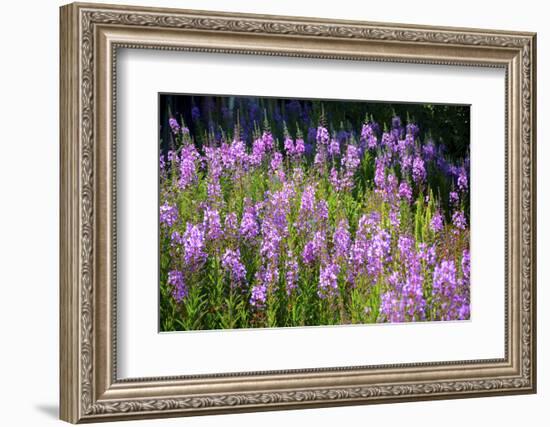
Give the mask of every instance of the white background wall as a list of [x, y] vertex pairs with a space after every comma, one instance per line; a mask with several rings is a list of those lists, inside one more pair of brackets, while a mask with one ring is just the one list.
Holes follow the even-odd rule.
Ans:
[[[2, 425], [44, 426], [62, 424], [57, 420], [58, 390], [58, 116], [58, 8], [62, 3], [56, 0], [7, 2], [2, 5], [0, 87], [0, 268], [0, 397], [0, 418]], [[533, 0], [486, 2], [463, 0], [459, 2], [418, 1], [364, 2], [353, 0], [311, 1], [281, 0], [266, 2], [235, 0], [163, 0], [158, 2], [133, 0], [133, 4], [188, 8], [408, 23], [534, 31], [538, 32], [538, 160], [538, 252], [539, 256], [538, 285], [539, 316], [538, 327], [539, 394], [533, 395], [292, 411], [273, 412], [150, 421], [128, 422], [124, 426], [171, 425], [204, 426], [225, 425], [253, 426], [262, 425], [396, 425], [405, 422], [409, 427], [491, 425], [544, 425], [550, 403], [550, 378], [546, 364], [550, 356], [550, 339], [545, 335], [550, 322], [550, 293], [545, 286], [550, 277], [550, 267], [546, 259], [550, 250], [550, 240], [544, 239], [550, 229], [550, 194], [548, 190], [550, 150], [543, 140], [549, 129], [543, 118], [550, 116], [550, 101], [546, 76], [550, 75], [550, 30], [547, 24], [548, 13], [543, 2]], [[491, 173], [491, 165], [487, 164], [487, 173]]]

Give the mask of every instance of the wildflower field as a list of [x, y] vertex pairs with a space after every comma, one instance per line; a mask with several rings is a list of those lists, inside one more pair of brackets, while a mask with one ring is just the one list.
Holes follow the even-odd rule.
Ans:
[[160, 331], [302, 326], [425, 321], [468, 320], [470, 315], [469, 190], [469, 143], [455, 127], [469, 127], [469, 119], [455, 120], [453, 107], [426, 105], [399, 105], [400, 115], [391, 105], [338, 101], [182, 96], [181, 111], [175, 111], [160, 98], [161, 118], [159, 180]]

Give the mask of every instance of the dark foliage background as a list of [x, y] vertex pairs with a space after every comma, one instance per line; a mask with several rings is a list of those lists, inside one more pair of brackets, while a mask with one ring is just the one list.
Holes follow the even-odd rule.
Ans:
[[168, 118], [174, 117], [187, 126], [199, 145], [212, 138], [218, 139], [222, 136], [231, 139], [234, 135], [223, 135], [224, 131], [235, 128], [235, 124], [239, 123], [241, 135], [248, 143], [267, 124], [276, 138], [283, 140], [285, 125], [293, 138], [299, 130], [307, 139], [310, 130], [316, 128], [322, 119], [332, 134], [344, 129], [354, 129], [357, 139], [360, 134], [362, 124], [367, 118], [379, 123], [383, 132], [385, 126], [390, 126], [392, 118], [396, 116], [400, 117], [404, 125], [408, 122], [414, 122], [420, 127], [422, 139], [430, 138], [438, 145], [444, 142], [449, 158], [463, 158], [468, 154], [470, 138], [470, 107], [465, 105], [400, 103], [386, 102], [280, 98], [196, 95], [159, 94], [159, 130], [163, 151], [170, 149], [172, 136], [168, 124]]

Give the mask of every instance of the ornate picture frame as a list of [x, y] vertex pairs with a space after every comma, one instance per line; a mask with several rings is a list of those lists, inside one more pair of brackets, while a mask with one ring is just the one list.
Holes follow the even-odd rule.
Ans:
[[[532, 33], [345, 21], [77, 3], [60, 8], [60, 117], [61, 170], [60, 183], [60, 418], [71, 423], [300, 408], [531, 393], [536, 393], [536, 35]], [[116, 64], [118, 48], [149, 49], [257, 55], [462, 66], [499, 67], [506, 73], [505, 104], [505, 199], [505, 358], [499, 359], [370, 366], [200, 375], [196, 376], [117, 379], [116, 290], [117, 247], [116, 222]]]

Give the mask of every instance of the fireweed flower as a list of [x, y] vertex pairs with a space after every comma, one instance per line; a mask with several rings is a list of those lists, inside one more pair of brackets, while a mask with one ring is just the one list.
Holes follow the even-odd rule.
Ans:
[[341, 183], [339, 178], [338, 171], [337, 169], [333, 167], [330, 172], [329, 175], [329, 181], [333, 187], [337, 192], [341, 190]]
[[171, 242], [171, 246], [174, 247], [178, 246], [183, 244], [184, 240], [183, 241], [183, 236], [177, 231], [173, 231], [170, 237]]
[[407, 175], [410, 171], [412, 169], [413, 163], [413, 158], [412, 156], [408, 154], [403, 154], [400, 159], [400, 163], [401, 171], [403, 175]]
[[311, 224], [313, 217], [315, 209], [315, 189], [313, 185], [307, 185], [302, 193], [299, 214], [299, 220], [297, 224], [298, 230], [307, 231], [311, 228]]
[[385, 182], [385, 164], [384, 160], [380, 157], [376, 157], [376, 164], [374, 181], [378, 190], [382, 190], [384, 186]]
[[392, 128], [395, 129], [400, 128], [402, 123], [400, 117], [396, 116], [395, 115], [392, 119], [391, 124]]
[[318, 144], [324, 145], [328, 145], [330, 137], [328, 131], [325, 127], [321, 126], [320, 125], [317, 129], [316, 138]]
[[367, 148], [371, 150], [376, 148], [378, 143], [373, 126], [371, 123], [366, 123], [362, 125], [361, 136], [361, 141], [365, 142], [367, 147]]
[[235, 212], [229, 212], [228, 214], [227, 212], [224, 222], [224, 232], [226, 239], [233, 239], [236, 237], [238, 228], [238, 221], [237, 216]]
[[418, 246], [418, 255], [419, 259], [426, 263], [427, 265], [431, 266], [435, 265], [436, 259], [436, 251], [435, 246], [429, 246], [425, 243], [420, 243]]
[[340, 142], [336, 139], [332, 139], [328, 147], [328, 152], [330, 156], [334, 157], [340, 154]]
[[342, 160], [342, 165], [345, 167], [346, 171], [350, 171], [352, 175], [356, 171], [360, 164], [360, 159], [358, 149], [354, 144], [348, 144], [346, 150], [345, 156]]
[[173, 270], [168, 272], [168, 282], [167, 280], [168, 285], [172, 286], [172, 295], [176, 302], [181, 302], [188, 294], [188, 289], [185, 283], [183, 273], [177, 270]]
[[287, 295], [291, 295], [293, 291], [297, 288], [298, 280], [298, 263], [295, 258], [292, 251], [288, 250], [287, 257], [285, 264], [286, 276], [285, 274], [286, 284], [286, 291]]
[[262, 134], [262, 141], [266, 151], [269, 151], [273, 149], [274, 145], [274, 139], [271, 133], [272, 132], [266, 131]]
[[399, 209], [392, 207], [392, 208], [389, 213], [390, 223], [394, 228], [399, 228], [401, 218]]
[[459, 197], [457, 192], [453, 191], [449, 193], [449, 200], [450, 204], [454, 206], [458, 204], [459, 200]]
[[254, 307], [258, 308], [262, 308], [265, 306], [267, 294], [267, 288], [265, 284], [257, 284], [252, 288], [250, 300], [250, 304]]
[[231, 278], [232, 285], [241, 283], [245, 281], [246, 273], [246, 269], [241, 261], [239, 248], [235, 250], [227, 249], [222, 257], [222, 266], [230, 276]]
[[466, 219], [464, 213], [461, 211], [456, 211], [453, 213], [452, 220], [453, 224], [456, 228], [461, 230], [465, 230], [467, 225]]
[[414, 123], [410, 123], [406, 125], [406, 131], [407, 135], [410, 135], [415, 138], [418, 136], [420, 130], [418, 126]]
[[305, 152], [305, 144], [303, 139], [301, 138], [297, 138], [296, 140], [294, 154], [297, 154], [295, 155], [300, 156], [304, 154]]
[[281, 166], [282, 165], [283, 157], [281, 153], [277, 152], [275, 154], [274, 152], [270, 165], [272, 170], [274, 171], [278, 170]]
[[311, 265], [317, 260], [321, 258], [326, 247], [326, 240], [324, 235], [320, 232], [316, 232], [313, 239], [307, 242], [303, 250], [302, 254], [302, 258], [303, 262], [307, 265]]
[[435, 146], [432, 141], [430, 141], [422, 147], [422, 152], [425, 160], [428, 161], [433, 161], [436, 156], [436, 150]]
[[399, 188], [399, 194], [400, 198], [407, 200], [410, 203], [412, 200], [412, 190], [408, 183], [404, 181], [400, 183]]
[[278, 260], [279, 256], [280, 245], [282, 240], [282, 236], [280, 235], [276, 225], [271, 221], [265, 219], [261, 226], [262, 239], [260, 247], [260, 253], [263, 258], [276, 262]]
[[259, 166], [262, 162], [264, 156], [266, 152], [266, 147], [263, 138], [258, 138], [253, 142], [252, 149], [252, 153], [250, 154], [248, 159], [250, 164], [254, 166]]
[[180, 177], [178, 183], [180, 189], [185, 189], [193, 182], [197, 179], [197, 173], [196, 162], [200, 156], [196, 150], [193, 144], [191, 144], [182, 148], [180, 159]]
[[221, 187], [219, 180], [213, 178], [212, 180], [208, 182], [207, 187], [207, 193], [210, 200], [214, 202], [214, 201], [218, 202], [221, 201], [222, 196]]
[[463, 252], [462, 257], [461, 264], [463, 275], [463, 279], [469, 283], [470, 275], [470, 251], [466, 249]]
[[426, 302], [423, 296], [423, 292], [422, 288], [423, 278], [420, 272], [420, 265], [417, 258], [413, 257], [404, 281], [400, 278], [399, 273], [394, 271], [388, 278], [389, 290], [382, 294], [381, 299], [379, 321], [400, 322], [425, 319]]
[[185, 262], [192, 270], [202, 266], [206, 260], [208, 255], [204, 250], [204, 241], [205, 239], [204, 232], [200, 226], [188, 223], [183, 237], [184, 251], [185, 255], [184, 256]]
[[316, 217], [318, 224], [324, 224], [328, 219], [329, 215], [328, 208], [328, 204], [326, 200], [322, 199], [323, 200], [319, 200], [316, 206]]
[[334, 253], [335, 258], [339, 260], [343, 260], [347, 259], [349, 251], [351, 244], [351, 237], [349, 231], [349, 225], [347, 219], [341, 219], [333, 235], [333, 239]]
[[413, 180], [417, 183], [421, 183], [425, 181], [426, 179], [426, 172], [424, 162], [421, 157], [415, 157], [413, 163], [412, 170]]
[[171, 227], [175, 224], [178, 219], [178, 211], [176, 206], [171, 205], [167, 202], [160, 206], [160, 213], [159, 220], [160, 224], [166, 225], [167, 227]]
[[294, 142], [291, 138], [287, 136], [284, 141], [284, 148], [287, 154], [287, 155], [291, 156], [295, 154], [296, 152]]
[[318, 292], [318, 296], [322, 299], [336, 295], [338, 290], [338, 276], [340, 272], [340, 265], [331, 263], [324, 266], [320, 266], [320, 270]]
[[180, 129], [180, 126], [175, 118], [170, 118], [169, 121], [169, 125], [173, 133], [175, 134], [179, 133]]
[[464, 191], [462, 192], [467, 191], [468, 187], [468, 180], [465, 169], [461, 168], [458, 175], [457, 181], [457, 185], [459, 189], [459, 190]]
[[179, 159], [176, 151], [172, 150], [169, 150], [167, 154], [167, 158], [170, 163], [179, 163]]
[[440, 232], [443, 228], [443, 217], [439, 211], [435, 213], [430, 222], [430, 227], [433, 232], [436, 233]]
[[240, 226], [240, 233], [243, 238], [247, 240], [253, 240], [259, 233], [259, 227], [254, 206], [247, 206], [244, 211]]
[[221, 238], [222, 234], [221, 224], [219, 212], [217, 210], [206, 207], [204, 214], [203, 226], [206, 231], [206, 238], [211, 241], [215, 241]]
[[469, 317], [469, 297], [461, 291], [457, 280], [456, 269], [454, 261], [443, 260], [440, 265], [436, 265], [433, 275], [433, 296], [434, 304], [439, 312], [438, 317], [442, 320], [450, 320], [457, 319], [462, 320]]

